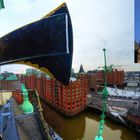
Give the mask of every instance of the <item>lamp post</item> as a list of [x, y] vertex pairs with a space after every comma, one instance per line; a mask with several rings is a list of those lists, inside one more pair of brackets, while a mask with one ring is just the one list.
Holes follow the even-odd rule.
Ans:
[[108, 95], [107, 86], [106, 75], [107, 71], [109, 71], [113, 68], [111, 67], [107, 68], [106, 61], [106, 51], [105, 53], [106, 49], [105, 48], [103, 49], [104, 53], [104, 62], [105, 64], [103, 68], [104, 74], [104, 88], [102, 92], [102, 113], [100, 117], [100, 120], [98, 128], [97, 137], [96, 135], [95, 140], [103, 140], [103, 137], [102, 137], [105, 121], [105, 116], [107, 115], [105, 115], [107, 108], [107, 99]]

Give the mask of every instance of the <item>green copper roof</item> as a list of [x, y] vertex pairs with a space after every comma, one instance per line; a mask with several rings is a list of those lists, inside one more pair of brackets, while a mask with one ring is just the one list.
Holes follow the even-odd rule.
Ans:
[[29, 100], [27, 100], [23, 102], [22, 107], [22, 111], [24, 114], [28, 114], [33, 113], [34, 109], [32, 104], [31, 104]]
[[22, 84], [21, 91], [22, 89], [23, 99], [23, 103], [21, 107], [22, 108], [22, 112], [25, 114], [28, 114], [33, 113], [34, 109], [34, 108], [30, 101], [29, 102], [28, 94], [27, 90], [24, 84]]
[[3, 75], [0, 75], [0, 80], [3, 80], [4, 76], [3, 78]]
[[18, 77], [15, 75], [10, 75], [10, 76], [5, 79], [7, 80], [18, 80]]

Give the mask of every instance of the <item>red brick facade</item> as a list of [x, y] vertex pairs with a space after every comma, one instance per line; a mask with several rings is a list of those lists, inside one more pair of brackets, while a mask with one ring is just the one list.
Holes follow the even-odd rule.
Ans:
[[92, 91], [97, 92], [97, 75], [95, 74], [89, 74], [91, 73], [87, 74], [87, 82], [88, 92]]
[[[109, 72], [107, 74], [107, 84], [110, 84], [120, 86], [124, 84], [124, 79], [125, 75], [123, 69], [122, 71], [114, 70], [115, 71]], [[97, 82], [103, 84], [104, 80], [103, 72], [102, 71], [98, 71], [97, 74]]]
[[33, 76], [22, 76], [21, 81], [26, 84], [26, 86], [30, 89], [34, 89], [36, 88], [38, 92], [40, 97], [45, 101], [56, 108], [58, 110], [64, 114], [68, 116], [74, 115], [80, 112], [85, 109], [86, 105], [87, 89], [87, 82], [86, 78], [75, 80], [77, 81], [71, 81], [68, 86], [63, 86], [62, 84], [55, 80], [51, 79], [49, 80], [45, 78], [39, 78], [32, 75]]

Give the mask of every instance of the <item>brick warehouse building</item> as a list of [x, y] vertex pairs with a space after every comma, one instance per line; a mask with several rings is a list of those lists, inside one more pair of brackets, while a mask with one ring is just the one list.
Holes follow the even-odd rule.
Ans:
[[[84, 79], [87, 79], [87, 89], [88, 93], [91, 92], [97, 92], [98, 88], [98, 83], [99, 85], [102, 84], [100, 85], [104, 84], [104, 75], [102, 71], [96, 71], [98, 72], [94, 72], [83, 74], [78, 74], [78, 78], [82, 79], [86, 78]], [[125, 75], [124, 71], [122, 71], [114, 70], [114, 71], [107, 73], [107, 84], [109, 85], [113, 85], [120, 86], [124, 85], [124, 79]]]
[[92, 91], [93, 92], [97, 92], [97, 74], [92, 73], [88, 73], [86, 74], [87, 78], [87, 86], [88, 92]]
[[[116, 69], [111, 72], [108, 72], [107, 75], [107, 84], [121, 86], [124, 84], [124, 80], [125, 74], [123, 70], [120, 70], [120, 71]], [[97, 81], [99, 84], [103, 84], [104, 82], [104, 76], [102, 71], [97, 71], [96, 75], [97, 73]]]
[[82, 79], [75, 79], [75, 81], [70, 81], [69, 85], [68, 86], [64, 86], [60, 83], [57, 81], [53, 79], [48, 79], [41, 77], [37, 77], [33, 75], [29, 75], [31, 76], [23, 76], [21, 77], [21, 81], [26, 84], [27, 88], [31, 89], [35, 89], [36, 88], [38, 92], [40, 97], [46, 102], [53, 106], [57, 110], [67, 116], [71, 116], [76, 114], [80, 112], [85, 109], [86, 105], [87, 89], [87, 82], [86, 78]]
[[78, 79], [80, 79], [82, 81], [86, 81], [87, 83], [87, 92], [93, 91], [94, 92], [98, 91], [97, 90], [97, 84], [96, 79], [97, 81], [97, 75], [94, 73], [85, 73], [83, 66], [81, 64], [79, 71], [79, 73], [77, 75]]

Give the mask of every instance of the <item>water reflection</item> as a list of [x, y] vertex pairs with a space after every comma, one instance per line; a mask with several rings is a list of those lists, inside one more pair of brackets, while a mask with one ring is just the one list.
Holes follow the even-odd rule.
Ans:
[[[45, 119], [60, 136], [65, 140], [93, 140], [97, 133], [97, 129], [99, 120], [99, 115], [101, 114], [95, 113], [93, 112], [95, 111], [89, 112], [84, 112], [79, 115], [74, 117], [75, 118], [68, 119], [54, 111], [53, 109], [45, 105], [47, 104], [43, 103], [42, 103], [44, 110], [44, 115]], [[105, 140], [139, 140], [137, 134], [136, 134], [128, 129], [123, 125], [110, 121], [112, 120], [107, 120], [105, 125], [104, 134], [104, 136], [103, 134]]]

